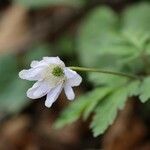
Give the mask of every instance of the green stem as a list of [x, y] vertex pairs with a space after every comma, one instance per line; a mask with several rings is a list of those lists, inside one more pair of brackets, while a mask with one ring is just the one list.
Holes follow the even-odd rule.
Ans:
[[90, 68], [80, 67], [76, 67], [73, 66], [69, 67], [69, 68], [76, 71], [91, 72], [96, 72], [101, 73], [114, 75], [119, 76], [126, 77], [132, 79], [136, 79], [140, 80], [140, 78], [134, 75], [129, 74], [120, 72], [108, 71], [95, 68]]

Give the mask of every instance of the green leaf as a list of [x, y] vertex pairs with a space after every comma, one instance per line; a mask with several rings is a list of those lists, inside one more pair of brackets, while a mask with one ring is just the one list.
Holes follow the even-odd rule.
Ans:
[[141, 85], [140, 92], [140, 97], [139, 97], [142, 103], [143, 101], [143, 103], [149, 100], [150, 98], [150, 77], [148, 77], [144, 79]]
[[29, 84], [28, 83], [23, 81], [20, 78], [19, 80], [18, 74], [17, 57], [13, 55], [4, 55], [0, 57], [0, 86], [0, 111], [2, 112], [9, 113], [13, 113], [18, 112], [22, 108], [29, 102], [25, 101], [26, 97], [26, 91], [29, 86]]
[[4, 91], [3, 90], [6, 88], [10, 81], [11, 83], [12, 79], [13, 78], [17, 75], [17, 60], [15, 56], [11, 55], [1, 55], [0, 58], [0, 78], [1, 76], [0, 81], [0, 86], [1, 84], [0, 89], [0, 93]]
[[149, 57], [150, 55], [150, 42], [148, 42], [145, 47], [145, 51], [147, 55], [148, 54]]
[[82, 114], [84, 115], [84, 119], [86, 119], [96, 106], [100, 100], [108, 94], [112, 89], [108, 88], [97, 88], [92, 91], [88, 93], [84, 94], [86, 95], [81, 96], [71, 104], [63, 111], [61, 115], [57, 120], [54, 126], [57, 128], [60, 128], [75, 121], [80, 118]]
[[79, 6], [82, 5], [83, 1], [84, 0], [80, 1], [82, 0], [14, 0], [15, 2], [26, 6], [27, 7], [37, 8], [40, 7], [46, 7], [50, 6], [63, 5], [75, 6]]
[[[86, 66], [90, 67], [95, 66], [99, 64], [101, 58], [100, 57], [102, 49], [103, 51], [101, 44], [106, 43], [110, 43], [110, 41], [112, 38], [114, 39], [114, 35], [116, 35], [115, 33], [118, 22], [118, 19], [115, 13], [110, 9], [106, 7], [100, 7], [102, 8], [97, 8], [92, 11], [87, 17], [84, 22], [85, 23], [82, 23], [79, 31], [78, 46], [79, 53], [80, 59], [83, 65]], [[115, 39], [120, 41], [121, 39], [117, 36], [115, 36]], [[114, 41], [116, 42], [117, 41], [113, 40]]]
[[123, 24], [122, 22], [123, 27], [122, 29], [124, 33], [124, 34], [133, 44], [139, 48], [142, 48], [147, 40], [150, 39], [150, 27], [149, 23], [150, 17], [150, 4], [148, 3], [139, 3], [139, 4], [131, 6], [126, 9], [123, 14]]
[[117, 87], [123, 85], [127, 82], [128, 79], [123, 77], [120, 77], [112, 75], [96, 73], [89, 73], [88, 76], [90, 78], [88, 78], [90, 82], [91, 82], [96, 86], [101, 85], [105, 85], [113, 87]]
[[100, 101], [113, 91], [113, 88], [111, 87], [102, 87], [100, 88], [96, 88], [94, 92], [90, 95], [88, 104], [83, 113], [83, 119], [86, 120], [96, 107]]
[[55, 129], [56, 128], [60, 128], [64, 127], [64, 126], [69, 124], [72, 123], [78, 119], [79, 119], [85, 108], [88, 102], [84, 97], [84, 96], [79, 99], [81, 100], [77, 100], [71, 104], [64, 110], [63, 111], [60, 116], [56, 121], [54, 124]]
[[121, 15], [120, 20], [112, 10], [108, 8], [104, 7], [97, 8], [92, 11], [87, 17], [84, 22], [81, 26], [79, 31], [78, 46], [78, 50], [79, 56], [81, 63], [85, 66], [91, 67], [108, 68], [114, 68], [119, 71], [123, 71], [124, 67], [129, 69], [126, 71], [137, 73], [141, 72], [143, 69], [143, 63], [139, 57], [144, 49], [149, 49], [145, 46], [148, 44], [150, 37], [150, 28], [149, 24], [150, 16], [149, 10], [150, 12], [149, 4], [141, 4], [135, 5], [129, 8]]
[[137, 80], [136, 81], [130, 82], [128, 88], [128, 95], [129, 97], [133, 96], [137, 96], [141, 93], [140, 92], [141, 81]]
[[28, 105], [30, 101], [28, 100], [27, 102], [26, 92], [29, 87], [29, 83], [25, 82], [27, 81], [23, 81], [20, 79], [13, 79], [12, 82], [8, 83], [7, 87], [5, 89], [1, 94], [0, 92], [0, 111], [3, 112], [10, 113], [14, 113], [18, 112], [27, 105]]
[[[139, 83], [138, 85], [138, 81], [136, 81], [131, 83], [130, 83], [126, 86], [122, 86], [116, 90], [112, 94], [107, 97], [102, 101], [101, 102], [97, 108], [95, 112], [95, 115], [91, 124], [91, 127], [93, 131], [95, 137], [103, 133], [108, 127], [110, 125], [114, 122], [115, 118], [116, 118], [118, 109], [122, 109], [129, 95], [130, 96], [134, 94], [137, 94]], [[131, 92], [131, 88], [133, 92], [132, 94]], [[132, 89], [133, 88], [135, 89]]]

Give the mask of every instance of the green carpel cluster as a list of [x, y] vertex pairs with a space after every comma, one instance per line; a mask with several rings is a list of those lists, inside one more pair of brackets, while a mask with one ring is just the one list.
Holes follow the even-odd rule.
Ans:
[[53, 68], [52, 74], [57, 77], [63, 76], [64, 74], [63, 69], [61, 67], [57, 66]]

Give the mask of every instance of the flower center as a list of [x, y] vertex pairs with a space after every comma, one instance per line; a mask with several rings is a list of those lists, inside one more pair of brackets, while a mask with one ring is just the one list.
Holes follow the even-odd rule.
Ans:
[[54, 76], [59, 77], [64, 75], [63, 69], [58, 66], [57, 66], [53, 68], [52, 73]]
[[61, 83], [65, 82], [66, 78], [64, 73], [63, 68], [60, 67], [62, 66], [54, 65], [49, 65], [51, 66], [47, 67], [43, 73], [43, 79], [52, 87], [54, 87]]

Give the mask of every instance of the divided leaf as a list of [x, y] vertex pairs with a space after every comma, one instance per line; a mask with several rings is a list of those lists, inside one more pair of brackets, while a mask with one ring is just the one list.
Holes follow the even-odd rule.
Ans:
[[108, 74], [98, 73], [88, 73], [88, 77], [89, 81], [93, 83], [95, 86], [103, 85], [112, 86], [110, 87], [115, 87], [123, 85], [128, 81], [128, 79], [123, 77], [116, 76]]
[[141, 93], [140, 92], [141, 81], [137, 80], [136, 81], [130, 82], [128, 86], [127, 87], [128, 91], [128, 95], [129, 97], [133, 96], [137, 96]]
[[114, 122], [115, 118], [116, 118], [118, 109], [122, 109], [125, 103], [129, 96], [134, 95], [135, 95], [139, 92], [138, 88], [139, 86], [139, 81], [135, 81], [131, 83], [129, 83], [126, 87], [126, 85], [116, 89], [112, 94], [107, 97], [102, 101], [100, 102], [98, 107], [97, 108], [95, 112], [95, 115], [91, 124], [91, 127], [93, 131], [95, 137], [103, 133], [108, 127], [110, 125]]
[[113, 32], [112, 34], [112, 31], [115, 31], [118, 23], [118, 19], [115, 13], [110, 9], [106, 7], [101, 7], [103, 8], [97, 8], [92, 11], [81, 25], [81, 27], [79, 30], [78, 46], [79, 52], [79, 56], [81, 61], [84, 66], [89, 66], [87, 67], [95, 66], [95, 67], [99, 65], [101, 59], [100, 58], [100, 54], [103, 49], [101, 44], [105, 45], [103, 44], [107, 43], [107, 45], [112, 38], [116, 43], [115, 38], [116, 39], [120, 41], [120, 38]]
[[[95, 93], [94, 91], [89, 97], [89, 101], [87, 106], [84, 111], [83, 115], [83, 119], [86, 120], [89, 116], [95, 109], [101, 100], [103, 100], [103, 98], [104, 98], [108, 95], [113, 91], [113, 88], [111, 87], [103, 87], [95, 89]], [[93, 95], [96, 95], [94, 97], [96, 98], [94, 99], [93, 100]]]
[[122, 16], [123, 16], [123, 21], [122, 26], [123, 24], [123, 30], [124, 34], [129, 40], [130, 41], [134, 44], [135, 44], [135, 46], [139, 48], [143, 48], [144, 45], [147, 40], [150, 39], [150, 23], [149, 25], [150, 17], [150, 4], [148, 3], [139, 3], [141, 4], [134, 5], [128, 8], [124, 12]]
[[63, 111], [61, 115], [56, 122], [54, 126], [57, 128], [60, 128], [75, 121], [80, 118], [82, 113], [85, 120], [90, 114], [96, 106], [100, 100], [101, 100], [108, 94], [112, 91], [112, 88], [103, 87], [105, 88], [103, 88], [97, 88], [92, 91], [87, 93], [82, 96], [81, 96], [71, 104]]
[[139, 97], [142, 103], [143, 101], [143, 103], [149, 100], [150, 98], [150, 77], [146, 77], [148, 78], [145, 78], [141, 85], [140, 90], [140, 97]]
[[87, 17], [83, 23], [82, 23], [79, 31], [78, 46], [79, 51], [78, 51], [81, 63], [85, 66], [91, 67], [108, 68], [113, 68], [123, 71], [125, 65], [129, 68], [129, 72], [136, 72], [134, 73], [140, 72], [143, 68], [143, 62], [139, 57], [144, 50], [148, 51], [147, 47], [150, 37], [150, 27], [149, 23], [150, 17], [150, 5], [147, 3], [143, 3], [141, 4], [135, 5], [128, 7], [126, 11], [122, 14], [120, 18], [110, 9], [106, 7], [102, 7], [94, 9]]
[[[116, 15], [114, 11], [106, 7], [97, 8], [92, 11], [87, 17], [81, 25], [79, 30], [78, 47], [78, 54], [81, 62], [83, 66], [94, 67], [111, 70], [126, 72], [137, 74], [144, 71], [145, 65], [143, 60], [141, 56], [146, 54], [147, 59], [149, 59], [150, 44], [149, 45], [150, 33], [150, 27], [149, 23], [150, 17], [150, 6], [147, 2], [129, 7], [122, 14], [120, 18]], [[88, 76], [90, 81], [96, 86], [103, 86], [96, 89], [89, 93], [84, 95], [68, 107], [62, 114], [61, 118], [56, 122], [56, 126], [61, 127], [67, 124], [71, 123], [76, 120], [82, 115], [85, 120], [88, 116], [95, 111], [95, 115], [93, 120], [91, 124], [91, 127], [95, 136], [102, 134], [113, 122], [116, 118], [118, 109], [122, 109], [128, 97], [133, 96], [139, 96], [142, 102], [146, 102], [150, 97], [149, 91], [150, 87], [150, 77], [144, 79], [144, 81], [132, 81], [125, 78], [102, 74], [93, 73], [89, 73]]]

